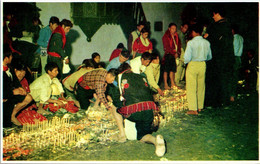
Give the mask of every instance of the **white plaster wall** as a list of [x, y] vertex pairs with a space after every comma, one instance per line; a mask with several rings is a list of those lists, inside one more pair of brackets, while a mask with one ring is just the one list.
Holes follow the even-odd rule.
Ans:
[[59, 18], [60, 20], [65, 19], [70, 19], [70, 3], [52, 3], [48, 2], [48, 3], [43, 2], [40, 2], [36, 3], [37, 7], [41, 9], [40, 14], [40, 20], [41, 20], [43, 25], [45, 26], [49, 24], [49, 20], [51, 16], [55, 16]]
[[72, 45], [75, 53], [73, 53], [72, 58], [72, 63], [79, 63], [81, 64], [83, 59], [87, 58], [91, 58], [91, 54], [95, 52], [98, 52], [101, 56], [101, 61], [108, 61], [113, 50], [117, 47], [118, 43], [122, 42], [126, 47], [127, 45], [127, 41], [120, 26], [120, 25], [109, 24], [105, 24], [100, 27], [100, 28], [93, 36], [91, 39], [91, 42], [87, 42], [87, 38], [79, 27], [75, 27], [80, 34], [81, 37]]
[[[120, 25], [110, 24], [103, 24], [100, 28], [93, 36], [91, 39], [91, 42], [88, 42], [86, 36], [80, 28], [80, 27], [74, 25], [72, 29], [78, 32], [79, 36], [76, 41], [72, 43], [72, 49], [71, 62], [73, 65], [77, 65], [81, 64], [83, 60], [87, 58], [91, 58], [91, 53], [98, 52], [101, 56], [101, 61], [108, 61], [110, 56], [112, 52], [121, 41], [127, 47], [127, 40], [124, 35]], [[49, 20], [51, 16], [57, 16], [60, 20], [64, 19], [68, 19], [73, 22], [70, 16], [70, 3], [42, 3], [38, 2], [37, 5], [42, 11], [40, 11], [40, 18], [44, 26], [48, 25]]]
[[[165, 2], [163, 3], [142, 3], [142, 5], [147, 21], [149, 21], [151, 24], [151, 32], [150, 39], [155, 39], [157, 43], [155, 49], [157, 49], [159, 52], [162, 57], [164, 53], [163, 49], [162, 38], [165, 32], [168, 28], [169, 23], [171, 23], [173, 22], [177, 24], [179, 30], [181, 23], [181, 13], [186, 4], [185, 4]], [[154, 23], [157, 21], [162, 21], [163, 25], [163, 30], [159, 32], [157, 30], [155, 33], [154, 28]]]

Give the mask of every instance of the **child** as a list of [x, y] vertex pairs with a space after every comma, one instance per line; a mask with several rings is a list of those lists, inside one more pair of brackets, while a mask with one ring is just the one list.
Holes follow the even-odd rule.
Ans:
[[198, 114], [204, 106], [205, 90], [205, 79], [206, 65], [205, 61], [211, 60], [212, 56], [211, 50], [210, 47], [210, 43], [201, 36], [202, 31], [203, 27], [198, 24], [195, 24], [192, 28], [192, 35], [193, 39], [188, 42], [184, 56], [184, 63], [188, 64], [186, 72], [186, 83], [187, 97], [189, 112], [188, 110], [187, 114], [198, 115]]

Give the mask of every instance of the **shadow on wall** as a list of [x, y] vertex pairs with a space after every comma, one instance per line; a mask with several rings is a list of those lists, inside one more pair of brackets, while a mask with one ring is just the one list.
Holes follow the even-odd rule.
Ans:
[[159, 51], [156, 47], [157, 47], [157, 43], [156, 39], [153, 38], [149, 40], [152, 42], [153, 48], [153, 53], [155, 53], [159, 55], [161, 61], [162, 57]]
[[[80, 36], [79, 32], [73, 29], [72, 28], [66, 36], [66, 42], [65, 49], [66, 53], [69, 57], [70, 58], [71, 58], [72, 52], [73, 50], [72, 45]], [[74, 72], [75, 70], [75, 68], [71, 63], [70, 61], [70, 67], [72, 70], [70, 71]]]

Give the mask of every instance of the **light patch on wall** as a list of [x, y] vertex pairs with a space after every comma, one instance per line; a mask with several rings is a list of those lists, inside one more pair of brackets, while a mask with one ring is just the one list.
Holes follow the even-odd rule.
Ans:
[[105, 24], [100, 27], [100, 28], [94, 35], [91, 39], [91, 42], [87, 42], [86, 37], [83, 32], [77, 25], [72, 28], [78, 31], [80, 35], [79, 39], [77, 39], [75, 43], [72, 44], [72, 48], [73, 48], [71, 57], [71, 61], [73, 65], [77, 65], [81, 64], [83, 60], [87, 58], [91, 58], [91, 54], [95, 52], [98, 52], [101, 56], [101, 61], [108, 61], [113, 50], [117, 47], [118, 43], [122, 42], [126, 48], [127, 44], [127, 41], [121, 28], [120, 25], [112, 24]]

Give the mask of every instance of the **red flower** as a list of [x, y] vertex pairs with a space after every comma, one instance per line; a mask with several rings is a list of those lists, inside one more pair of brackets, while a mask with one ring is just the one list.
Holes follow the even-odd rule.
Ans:
[[146, 83], [145, 81], [145, 86], [148, 87], [147, 81]]
[[129, 84], [127, 83], [125, 84], [124, 85], [125, 90], [126, 89], [129, 88]]

